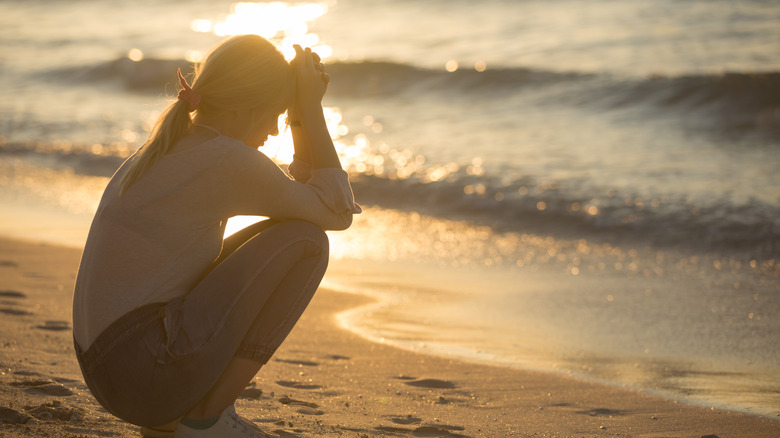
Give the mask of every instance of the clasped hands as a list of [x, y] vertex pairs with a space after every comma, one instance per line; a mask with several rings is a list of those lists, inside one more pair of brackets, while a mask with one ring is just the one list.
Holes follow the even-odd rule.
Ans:
[[296, 53], [295, 57], [290, 63], [294, 70], [296, 81], [296, 91], [294, 100], [292, 104], [288, 109], [288, 124], [294, 125], [300, 122], [299, 115], [299, 110], [315, 107], [313, 108], [321, 107], [321, 101], [327, 89], [330, 79], [327, 73], [319, 55], [313, 52], [308, 47], [304, 49], [299, 45], [293, 45]]

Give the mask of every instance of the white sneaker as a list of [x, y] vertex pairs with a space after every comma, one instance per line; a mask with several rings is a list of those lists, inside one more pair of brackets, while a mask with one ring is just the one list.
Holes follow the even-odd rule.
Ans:
[[240, 438], [272, 438], [253, 423], [239, 416], [235, 411], [235, 407], [231, 405], [226, 408], [221, 414], [216, 424], [207, 429], [200, 430], [191, 428], [184, 425], [180, 422], [176, 425], [174, 436], [176, 438], [229, 438], [233, 437]]

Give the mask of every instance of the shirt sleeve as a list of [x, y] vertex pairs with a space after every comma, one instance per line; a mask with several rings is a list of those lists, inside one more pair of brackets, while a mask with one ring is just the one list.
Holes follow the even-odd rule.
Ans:
[[347, 172], [339, 168], [327, 168], [308, 170], [309, 176], [304, 182], [293, 180], [269, 158], [263, 154], [245, 146], [237, 150], [227, 150], [226, 158], [219, 167], [221, 182], [219, 203], [223, 203], [228, 216], [243, 215], [257, 215], [280, 219], [296, 219], [308, 221], [326, 230], [343, 230], [351, 225], [352, 215], [362, 212], [361, 208], [355, 203]]
[[312, 165], [302, 159], [296, 154], [294, 154], [292, 163], [288, 167], [288, 171], [295, 180], [299, 182], [306, 183], [311, 176], [312, 169]]

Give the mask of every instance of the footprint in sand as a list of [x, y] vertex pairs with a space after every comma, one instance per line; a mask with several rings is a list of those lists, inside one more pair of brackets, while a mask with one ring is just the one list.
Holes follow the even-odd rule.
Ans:
[[314, 389], [319, 389], [323, 387], [320, 385], [310, 384], [306, 384], [301, 382], [291, 381], [275, 381], [276, 384], [284, 387], [309, 390]]
[[625, 411], [621, 410], [615, 410], [603, 408], [598, 408], [594, 409], [581, 411], [576, 411], [575, 413], [584, 415], [595, 416], [601, 416], [599, 415], [608, 416], [620, 416], [625, 414]]
[[454, 430], [461, 431], [465, 429], [459, 426], [422, 426], [417, 428], [412, 431], [412, 435], [418, 437], [448, 437], [452, 438], [459, 437], [465, 437], [465, 435], [457, 434], [452, 431]]
[[350, 357], [339, 355], [330, 355], [326, 358], [333, 360], [348, 360], [352, 358]]
[[18, 263], [15, 262], [10, 260], [0, 260], [0, 267], [18, 267]]
[[422, 420], [421, 418], [415, 417], [411, 415], [405, 416], [394, 416], [390, 417], [390, 421], [397, 424], [407, 425], [412, 424], [419, 424]]
[[34, 376], [42, 376], [40, 373], [32, 371], [18, 370], [20, 371], [14, 371], [13, 374], [16, 375], [29, 377]]
[[[19, 304], [13, 300], [23, 299], [27, 297], [23, 292], [12, 290], [0, 290], [0, 298], [4, 298], [3, 304], [5, 304], [13, 306]], [[0, 313], [11, 315], [15, 315], [19, 316], [26, 315], [30, 315], [33, 313], [26, 310], [13, 307], [0, 307]]]
[[300, 406], [310, 408], [317, 408], [320, 406], [315, 403], [303, 401], [293, 399], [286, 396], [284, 396], [280, 398], [279, 397], [278, 402], [285, 405], [289, 405]]
[[458, 438], [466, 437], [467, 436], [455, 433], [452, 430], [464, 430], [464, 428], [457, 426], [425, 426], [421, 426], [414, 429], [409, 429], [400, 427], [386, 426], [379, 426], [374, 428], [385, 433], [409, 435], [417, 437], [435, 437]]
[[78, 422], [82, 420], [84, 415], [84, 410], [79, 408], [71, 408], [63, 406], [61, 402], [54, 400], [56, 401], [35, 406], [26, 406], [25, 409], [27, 413], [41, 420], [53, 420], [73, 422]]
[[67, 378], [61, 377], [54, 377], [53, 380], [58, 383], [66, 383], [75, 384], [83, 382], [80, 380]]
[[66, 321], [45, 321], [43, 325], [38, 325], [36, 328], [44, 330], [53, 331], [61, 331], [70, 330], [70, 324]]
[[0, 309], [0, 313], [4, 313], [4, 314], [21, 316], [24, 315], [32, 315], [32, 313], [28, 311], [21, 309], [12, 308], [8, 307], [3, 307], [1, 308]]
[[298, 365], [303, 366], [319, 366], [320, 364], [316, 362], [310, 361], [299, 360], [283, 359], [274, 359], [275, 361], [285, 363]]
[[317, 416], [326, 414], [325, 413], [325, 412], [321, 410], [306, 407], [302, 407], [295, 412], [306, 415], [312, 415]]
[[21, 412], [17, 411], [13, 409], [0, 406], [0, 423], [5, 424], [23, 424], [28, 421], [31, 417]]
[[28, 297], [22, 292], [11, 290], [1, 290], [0, 293], [0, 297], [7, 298], [13, 298], [18, 299], [24, 298]]
[[418, 378], [404, 375], [399, 375], [399, 376], [392, 377], [397, 380], [415, 380]]
[[412, 432], [410, 429], [400, 428], [401, 427], [381, 426], [376, 426], [375, 429], [382, 432], [386, 433], [395, 434], [408, 434]]
[[446, 380], [436, 379], [420, 379], [418, 380], [406, 381], [405, 384], [410, 386], [426, 388], [443, 389], [451, 389], [456, 388], [456, 385], [452, 382]]
[[30, 381], [11, 382], [10, 385], [25, 388], [25, 391], [35, 393], [53, 396], [69, 396], [74, 394], [71, 390], [60, 384], [49, 380], [28, 380]]
[[[457, 434], [455, 431], [462, 431], [466, 429], [460, 426], [446, 425], [436, 424], [438, 425], [424, 424], [413, 429], [394, 426], [378, 426], [376, 429], [386, 433], [401, 434], [423, 437], [464, 437], [464, 435]], [[404, 416], [387, 416], [394, 423], [400, 425], [419, 425], [423, 419], [410, 415]]]

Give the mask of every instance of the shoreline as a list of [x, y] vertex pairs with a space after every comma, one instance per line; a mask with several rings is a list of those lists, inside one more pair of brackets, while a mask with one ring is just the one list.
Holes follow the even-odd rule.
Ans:
[[[578, 371], [577, 366], [585, 366], [576, 361], [576, 357], [567, 361], [559, 361], [549, 358], [535, 358], [526, 360], [521, 363], [508, 358], [446, 343], [419, 342], [410, 340], [402, 341], [380, 337], [361, 327], [359, 322], [362, 314], [391, 304], [392, 300], [385, 301], [378, 295], [353, 291], [345, 292], [337, 288], [332, 288], [340, 292], [367, 298], [369, 302], [354, 308], [347, 309], [335, 315], [338, 326], [342, 329], [356, 334], [369, 342], [385, 345], [413, 353], [454, 360], [476, 365], [494, 367], [556, 375], [601, 385], [640, 392], [675, 403], [679, 403], [702, 409], [716, 410], [764, 418], [773, 421], [780, 422], [780, 412], [773, 410], [756, 411], [754, 406], [732, 402], [722, 399], [716, 400], [711, 398], [688, 396], [683, 395], [684, 390], [677, 388], [645, 387], [632, 383], [628, 383], [584, 371]], [[656, 368], [666, 364], [689, 365], [694, 371], [690, 374], [701, 374], [713, 379], [729, 374], [741, 374], [737, 372], [715, 371], [702, 367], [704, 363], [690, 363], [670, 360], [668, 362], [650, 363]], [[639, 368], [640, 364], [633, 357], [614, 358], [610, 366], [614, 368]], [[580, 357], [580, 360], [594, 362], [593, 358]], [[768, 376], [759, 376], [766, 380]], [[649, 368], [646, 363], [642, 368]], [[647, 369], [648, 374], [653, 369]]]
[[[334, 262], [335, 278], [326, 276], [326, 283], [330, 288], [369, 297], [373, 301], [359, 308], [350, 309], [337, 315], [341, 327], [357, 333], [365, 339], [422, 354], [434, 355], [471, 363], [556, 374], [620, 388], [630, 388], [676, 402], [707, 409], [714, 408], [720, 410], [758, 416], [772, 420], [780, 420], [780, 411], [777, 406], [775, 373], [755, 365], [751, 367], [737, 361], [725, 363], [707, 360], [694, 354], [683, 357], [625, 351], [604, 351], [588, 349], [592, 344], [561, 346], [548, 332], [552, 327], [543, 320], [544, 326], [519, 325], [510, 340], [494, 327], [474, 322], [469, 313], [456, 313], [451, 310], [471, 309], [482, 304], [466, 290], [474, 287], [491, 289], [497, 285], [482, 277], [477, 284], [471, 284], [468, 278], [475, 273], [447, 277], [444, 271], [431, 274], [430, 265], [423, 269], [405, 264], [399, 269], [372, 269], [372, 264], [356, 260]], [[565, 275], [545, 273], [538, 275], [526, 272], [515, 278], [527, 286], [567, 281]], [[596, 289], [600, 285], [572, 279], [564, 288]], [[629, 280], [614, 276], [612, 287], [632, 287]], [[675, 294], [678, 289], [671, 287], [667, 297]], [[522, 336], [528, 339], [512, 344]], [[598, 279], [599, 284], [606, 287], [603, 279]], [[527, 317], [528, 313], [520, 313], [518, 317]], [[654, 285], [654, 289], [661, 290], [662, 286]], [[452, 286], [453, 277], [458, 285]]]
[[[367, 340], [338, 326], [336, 315], [372, 302], [367, 296], [321, 289], [285, 343], [237, 403], [238, 411], [279, 436], [548, 436], [736, 436], [767, 437], [780, 435], [780, 422], [759, 416], [709, 409], [682, 404], [633, 389], [616, 387], [558, 374], [471, 363], [407, 350]], [[6, 436], [139, 436], [136, 428], [104, 413], [86, 389], [71, 350], [70, 335], [70, 303], [80, 249], [0, 238], [0, 279], [2, 322], [0, 331], [0, 431]]]
[[[358, 323], [352, 321], [360, 318], [361, 313], [386, 306], [391, 303], [369, 293], [353, 292], [344, 292], [337, 288], [330, 288], [341, 293], [353, 294], [370, 300], [358, 307], [347, 309], [335, 315], [338, 326], [342, 329], [353, 333], [370, 342], [385, 345], [413, 353], [454, 360], [477, 365], [504, 368], [512, 370], [527, 371], [562, 376], [596, 384], [636, 391], [667, 400], [674, 403], [679, 403], [703, 409], [711, 409], [760, 417], [780, 422], [780, 413], [768, 412], [763, 413], [750, 411], [750, 406], [744, 406], [719, 400], [686, 398], [669, 389], [652, 389], [605, 378], [571, 369], [561, 365], [552, 360], [530, 360], [523, 363], [514, 362], [507, 358], [465, 348], [457, 349], [451, 344], [434, 344], [409, 341], [397, 341], [376, 336], [361, 328]], [[637, 362], [624, 358], [614, 362], [634, 363], [634, 367], [638, 367]], [[415, 344], [421, 345], [415, 348]]]

